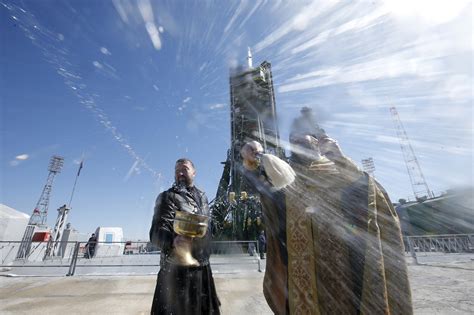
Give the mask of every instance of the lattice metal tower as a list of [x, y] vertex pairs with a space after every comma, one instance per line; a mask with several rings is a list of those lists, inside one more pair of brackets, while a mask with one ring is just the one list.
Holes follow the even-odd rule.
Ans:
[[241, 174], [242, 162], [240, 151], [243, 145], [248, 141], [255, 140], [261, 143], [266, 153], [271, 153], [284, 159], [284, 151], [281, 147], [277, 118], [271, 64], [265, 61], [255, 68], [252, 64], [252, 56], [249, 48], [247, 62], [247, 67], [241, 66], [231, 70], [229, 82], [230, 88], [231, 141], [231, 146], [226, 160], [216, 196], [213, 209], [216, 223], [222, 223], [228, 212], [228, 209], [232, 209], [233, 238], [240, 239], [245, 238], [245, 231], [248, 225], [247, 223], [250, 218], [254, 222], [260, 214], [260, 204], [258, 200], [258, 195], [246, 181]]
[[53, 156], [50, 161], [48, 169], [49, 172], [46, 183], [44, 187], [41, 195], [34, 209], [27, 226], [18, 251], [16, 259], [23, 259], [28, 257], [35, 228], [38, 227], [44, 227], [46, 222], [47, 218], [50, 196], [54, 179], [56, 175], [60, 172], [64, 162], [64, 158], [59, 156]]
[[370, 158], [362, 159], [361, 163], [362, 161], [363, 170], [369, 174], [369, 175], [374, 176], [375, 172], [375, 168], [374, 161], [372, 157], [368, 157]]
[[58, 216], [56, 222], [55, 227], [52, 234], [49, 239], [46, 249], [44, 258], [55, 256], [62, 256], [59, 251], [61, 244], [61, 240], [66, 223], [68, 214], [71, 209], [65, 205], [64, 205], [58, 209]]
[[[242, 159], [240, 155], [240, 151], [243, 145], [248, 141], [255, 140], [261, 143], [265, 152], [274, 154], [280, 158], [284, 158], [284, 153], [280, 145], [280, 139], [278, 126], [271, 68], [271, 64], [265, 61], [256, 68], [253, 67], [250, 60], [248, 69], [237, 68], [233, 70], [230, 77], [231, 126], [231, 149], [230, 153], [231, 169], [231, 186], [230, 190], [240, 194], [241, 190], [249, 192], [249, 189], [242, 180], [239, 168], [242, 163]], [[251, 60], [251, 54], [248, 59]]]
[[403, 154], [410, 179], [413, 191], [416, 199], [430, 198], [434, 197], [431, 191], [428, 186], [420, 166], [405, 130], [402, 123], [399, 115], [395, 107], [391, 107], [390, 110], [395, 126], [397, 134]]

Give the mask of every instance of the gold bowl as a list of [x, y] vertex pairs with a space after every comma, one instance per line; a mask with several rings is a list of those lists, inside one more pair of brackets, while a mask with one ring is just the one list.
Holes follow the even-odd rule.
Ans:
[[174, 231], [178, 234], [183, 236], [200, 238], [204, 237], [207, 231], [208, 226], [209, 222], [209, 217], [184, 211], [176, 211], [173, 227]]

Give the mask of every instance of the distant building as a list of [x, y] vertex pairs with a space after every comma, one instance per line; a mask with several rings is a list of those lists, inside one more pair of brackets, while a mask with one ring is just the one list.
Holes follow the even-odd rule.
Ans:
[[97, 227], [95, 234], [97, 238], [97, 243], [95, 247], [95, 257], [112, 256], [116, 256], [123, 255], [125, 246], [123, 235], [123, 231], [121, 227]]
[[29, 215], [14, 209], [3, 204], [0, 204], [0, 241], [19, 241], [21, 240], [30, 217]]
[[0, 204], [0, 241], [15, 241], [17, 242], [7, 243], [9, 242], [3, 243], [0, 247], [0, 253], [1, 263], [5, 265], [10, 263], [15, 259], [18, 248], [26, 227], [29, 221], [30, 216], [22, 212], [16, 210], [3, 204]]

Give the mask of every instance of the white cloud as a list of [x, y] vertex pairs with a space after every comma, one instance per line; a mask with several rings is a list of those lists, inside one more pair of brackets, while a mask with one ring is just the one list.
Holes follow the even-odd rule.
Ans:
[[335, 2], [327, 1], [315, 1], [310, 4], [302, 8], [298, 14], [294, 18], [280, 26], [279, 28], [270, 34], [256, 45], [255, 46], [255, 52], [258, 52], [272, 45], [277, 42], [290, 33], [296, 31], [301, 31], [305, 30], [314, 19], [334, 6]]
[[111, 55], [110, 51], [105, 47], [101, 47], [100, 49], [101, 53], [103, 53], [105, 55]]
[[380, 135], [376, 135], [376, 138], [374, 139], [376, 142], [392, 144], [398, 144], [400, 143], [398, 138], [393, 136]]
[[470, 77], [466, 75], [452, 75], [454, 76], [447, 77], [444, 83], [443, 89], [447, 95], [451, 100], [466, 100], [471, 98], [473, 92], [472, 81]]
[[216, 104], [211, 105], [210, 104], [209, 109], [213, 110], [222, 108], [226, 105], [222, 103], [218, 103]]
[[101, 63], [97, 61], [93, 61], [94, 68], [95, 67], [99, 69], [103, 69], [103, 67]]
[[410, 19], [419, 23], [431, 24], [440, 24], [448, 22], [452, 20], [460, 14], [461, 12], [472, 1], [466, 0], [447, 1], [439, 0], [419, 0], [415, 1], [409, 0], [385, 0], [385, 5], [395, 17], [405, 20]]
[[20, 154], [22, 155], [17, 155], [14, 159], [9, 162], [9, 165], [13, 167], [17, 166], [21, 163], [26, 160], [30, 157], [28, 154]]
[[404, 76], [416, 76], [430, 80], [443, 74], [445, 71], [440, 63], [434, 60], [423, 57], [414, 57], [412, 51], [403, 51], [403, 52], [386, 56], [373, 60], [343, 67], [331, 67], [324, 69], [311, 71], [305, 74], [300, 74], [288, 80], [290, 83], [281, 85], [278, 90], [282, 93], [309, 89], [338, 84], [367, 81], [398, 78]]
[[293, 54], [301, 52], [318, 45], [326, 41], [330, 38], [334, 36], [342, 34], [346, 32], [352, 32], [366, 28], [376, 23], [376, 21], [382, 17], [387, 14], [387, 10], [379, 9], [365, 16], [353, 19], [341, 25], [334, 28], [325, 30], [317, 34], [313, 39], [309, 40], [294, 48], [291, 51]]
[[227, 33], [237, 19], [239, 15], [243, 12], [247, 4], [247, 2], [245, 1], [241, 1], [239, 4], [238, 8], [237, 8], [232, 17], [224, 29], [224, 33]]
[[20, 160], [26, 160], [30, 157], [29, 156], [28, 154], [23, 154], [16, 156], [15, 159]]
[[183, 103], [187, 103], [193, 98], [189, 97], [186, 97], [183, 101]]
[[330, 67], [325, 69], [312, 71], [304, 74], [298, 74], [295, 76], [286, 80], [285, 82], [292, 82], [309, 78], [322, 76], [326, 76], [335, 75], [341, 72], [341, 68], [339, 67]]
[[[455, 143], [435, 142], [437, 143], [432, 142], [422, 141], [410, 139], [410, 144], [415, 151], [415, 152], [420, 158], [422, 155], [416, 152], [418, 151], [427, 153], [432, 154], [440, 154], [441, 152], [445, 152], [453, 155], [462, 156], [468, 156], [472, 154], [471, 148], [467, 147], [463, 147], [462, 142]], [[400, 140], [396, 137], [392, 136], [380, 135], [376, 135], [374, 141], [376, 142], [388, 144], [399, 144]]]

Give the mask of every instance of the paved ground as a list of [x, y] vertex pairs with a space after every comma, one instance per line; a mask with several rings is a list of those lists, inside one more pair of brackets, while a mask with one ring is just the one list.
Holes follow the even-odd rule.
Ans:
[[[145, 314], [149, 312], [156, 276], [85, 276], [63, 277], [0, 277], [0, 314], [21, 314], [25, 313], [44, 314]], [[474, 314], [473, 294], [474, 290], [474, 269], [473, 260], [435, 266], [415, 265], [409, 265], [409, 270], [416, 314]], [[234, 274], [224, 273], [216, 273], [215, 277], [218, 293], [222, 303], [222, 314], [271, 314], [262, 294], [262, 286], [263, 274], [256, 271], [247, 271]]]
[[[78, 277], [23, 277], [19, 278], [5, 277], [0, 277], [0, 314], [20, 314], [32, 312], [35, 314], [145, 314], [149, 312], [156, 280], [156, 276], [101, 276], [97, 277], [82, 276]], [[216, 275], [216, 285], [222, 304], [222, 314], [272, 314], [264, 299], [261, 287], [264, 274], [258, 273], [243, 276]]]
[[456, 266], [435, 266], [431, 265], [423, 266], [409, 266], [409, 273], [414, 301], [415, 314], [431, 315], [440, 314], [474, 314], [474, 268], [473, 261], [469, 263], [463, 263]]

